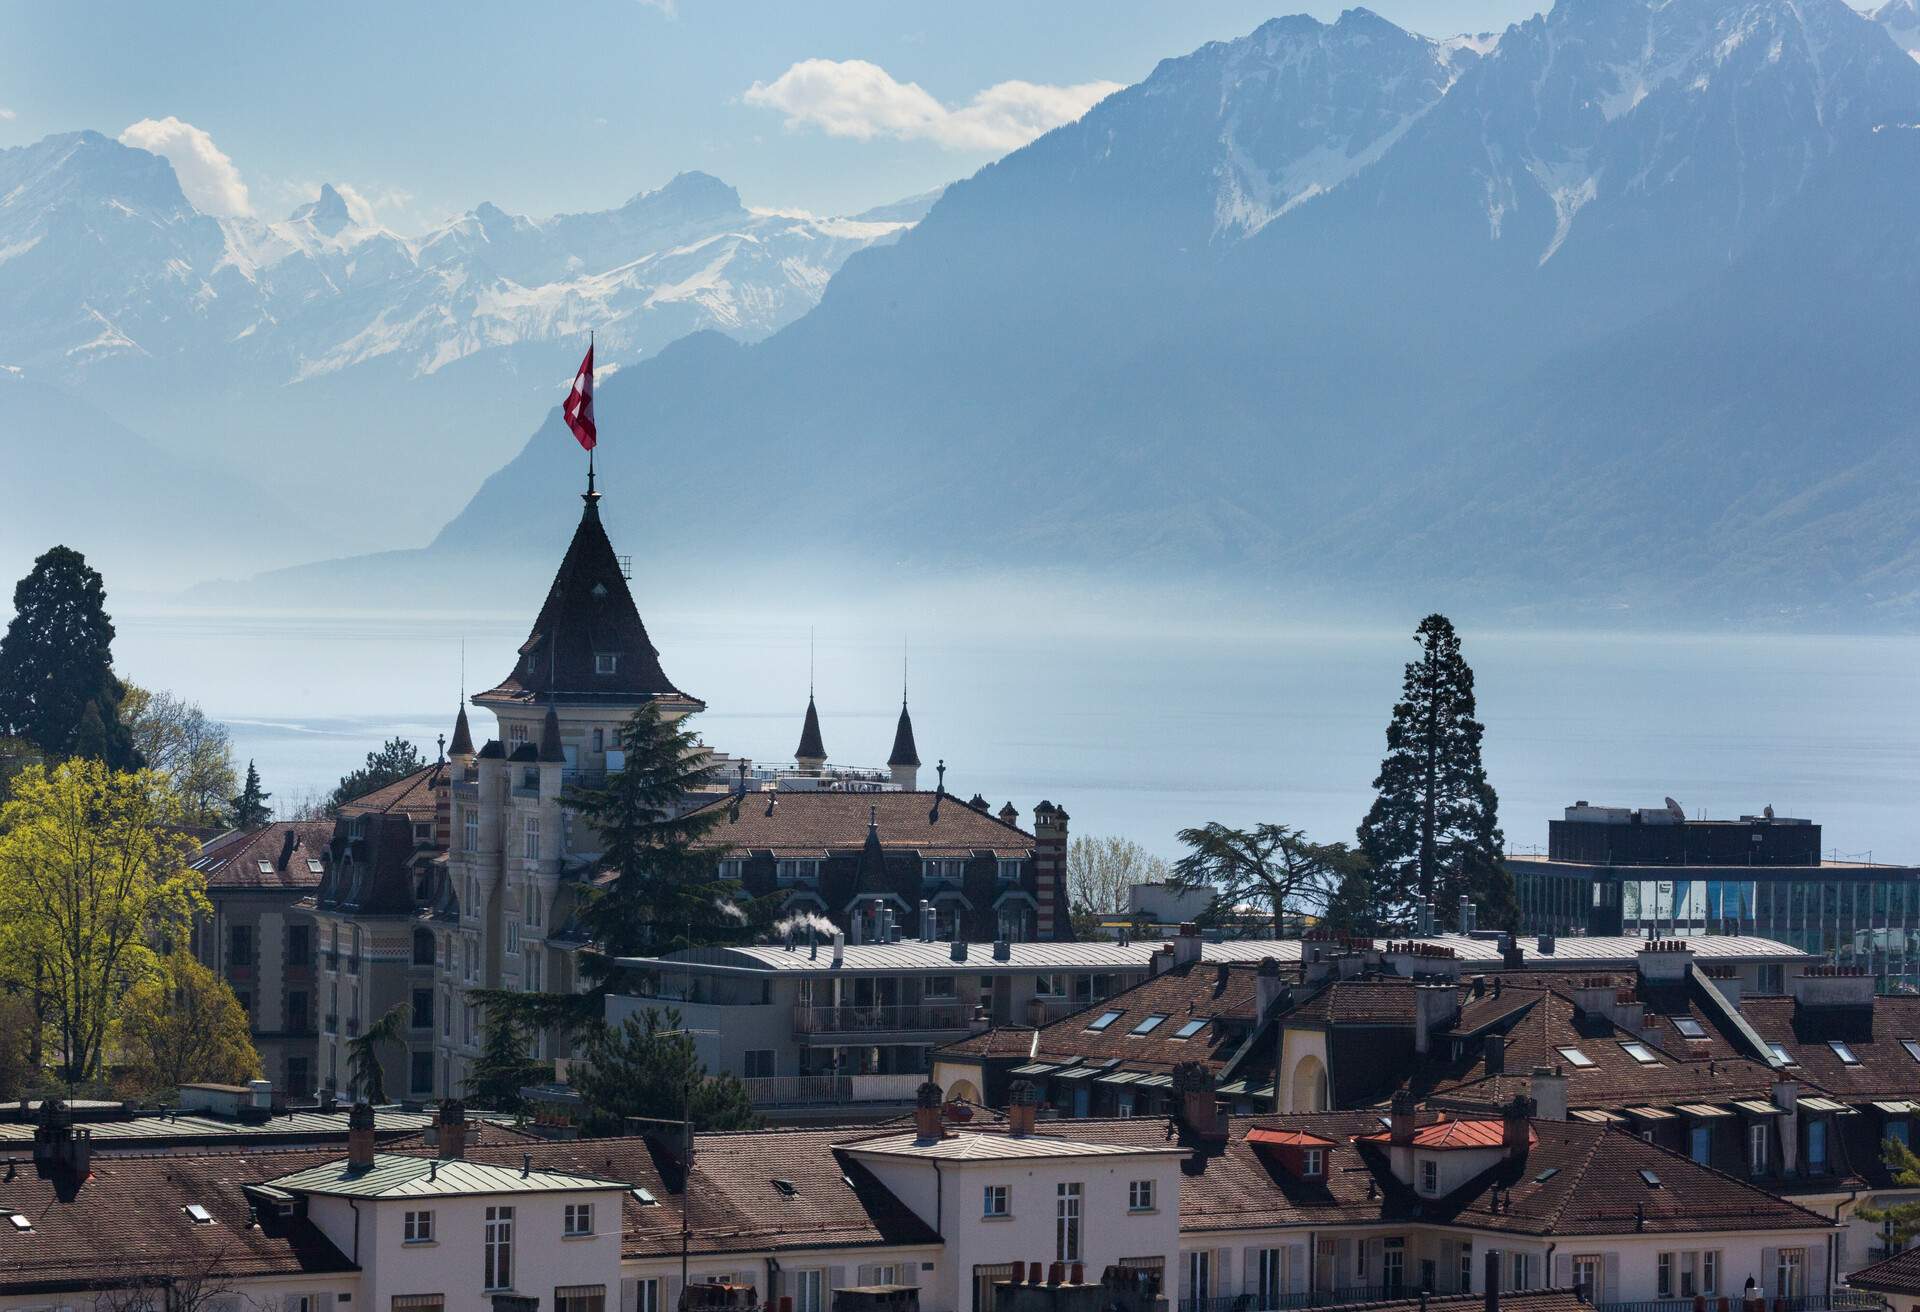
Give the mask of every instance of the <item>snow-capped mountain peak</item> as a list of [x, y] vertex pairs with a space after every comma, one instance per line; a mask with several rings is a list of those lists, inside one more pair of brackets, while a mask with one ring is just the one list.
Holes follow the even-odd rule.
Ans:
[[317, 231], [330, 237], [356, 222], [344, 198], [330, 182], [321, 186], [319, 196], [313, 201], [297, 207], [288, 218], [290, 222], [309, 224]]

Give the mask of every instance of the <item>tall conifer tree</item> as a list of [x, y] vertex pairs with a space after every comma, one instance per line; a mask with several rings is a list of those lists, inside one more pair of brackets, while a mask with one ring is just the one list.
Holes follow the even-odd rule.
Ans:
[[246, 829], [265, 824], [270, 820], [272, 814], [267, 802], [271, 795], [263, 790], [261, 780], [253, 761], [249, 759], [243, 791], [231, 800], [230, 825], [236, 829]]
[[1414, 635], [1422, 654], [1406, 666], [1402, 692], [1387, 729], [1387, 752], [1374, 785], [1378, 796], [1358, 831], [1359, 844], [1374, 869], [1373, 889], [1382, 906], [1403, 915], [1421, 896], [1433, 900], [1443, 917], [1464, 893], [1475, 903], [1484, 927], [1511, 927], [1516, 913], [1512, 879], [1502, 860], [1504, 838], [1497, 821], [1497, 799], [1480, 758], [1484, 727], [1475, 717], [1474, 679], [1451, 621], [1437, 613], [1422, 621]]
[[118, 711], [124, 689], [110, 668], [114, 627], [104, 608], [104, 581], [79, 552], [59, 545], [43, 554], [16, 587], [13, 598], [15, 613], [0, 644], [0, 735], [26, 739], [50, 757], [87, 756], [117, 770], [138, 769], [143, 762]]

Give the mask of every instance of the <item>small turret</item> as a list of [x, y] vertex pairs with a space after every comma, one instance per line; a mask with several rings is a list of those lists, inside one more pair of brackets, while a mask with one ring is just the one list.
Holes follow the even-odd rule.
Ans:
[[561, 740], [559, 722], [555, 708], [550, 703], [544, 716], [539, 754], [539, 758], [542, 763], [565, 763], [565, 754]]
[[895, 737], [888, 763], [894, 785], [912, 792], [917, 786], [917, 770], [921, 763], [917, 753], [912, 723], [904, 695]]
[[466, 710], [463, 703], [458, 710], [453, 736], [448, 748], [449, 757], [469, 763], [475, 752]]
[[810, 692], [802, 733], [795, 755], [796, 763], [806, 773], [819, 773], [826, 764], [827, 754], [823, 744], [818, 715], [813, 696]]

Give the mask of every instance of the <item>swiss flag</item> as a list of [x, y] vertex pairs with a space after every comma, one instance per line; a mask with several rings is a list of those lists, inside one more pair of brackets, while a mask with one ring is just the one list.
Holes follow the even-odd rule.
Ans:
[[593, 414], [592, 385], [593, 381], [594, 353], [591, 343], [562, 408], [563, 418], [582, 447], [590, 451], [597, 445], [597, 431]]

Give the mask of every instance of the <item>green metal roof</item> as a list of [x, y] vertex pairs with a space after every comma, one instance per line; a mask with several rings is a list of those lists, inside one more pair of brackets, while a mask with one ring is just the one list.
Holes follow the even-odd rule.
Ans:
[[354, 1197], [420, 1197], [626, 1189], [626, 1183], [544, 1170], [519, 1170], [475, 1162], [393, 1154], [376, 1154], [371, 1167], [355, 1170], [343, 1159], [269, 1181], [273, 1187], [293, 1192]]

